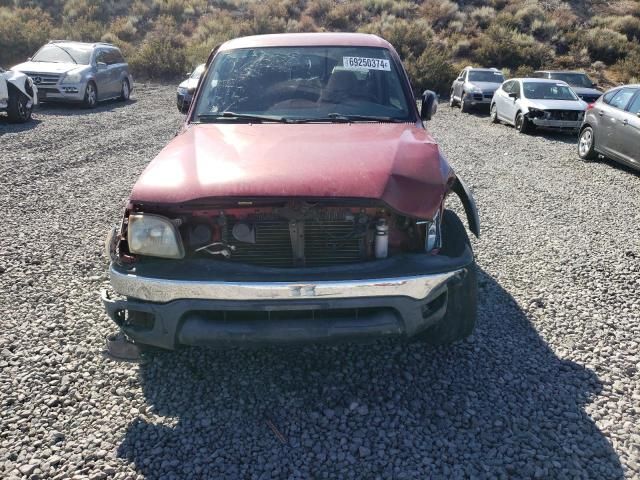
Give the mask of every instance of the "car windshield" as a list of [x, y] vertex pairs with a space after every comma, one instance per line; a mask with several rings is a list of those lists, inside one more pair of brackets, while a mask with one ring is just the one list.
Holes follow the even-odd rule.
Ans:
[[49, 44], [44, 46], [33, 56], [32, 61], [37, 62], [70, 63], [76, 63], [82, 65], [88, 65], [90, 62], [92, 49], [88, 47], [82, 47], [65, 44]]
[[495, 71], [469, 71], [468, 79], [472, 82], [502, 83], [504, 82], [504, 78], [501, 72]]
[[324, 46], [320, 47], [277, 47], [240, 49], [220, 52], [209, 69], [195, 108], [194, 121], [217, 121], [260, 120], [257, 116], [263, 116], [262, 120], [295, 121], [411, 121], [413, 115], [410, 109], [399, 72], [387, 49], [381, 48]]
[[523, 82], [524, 90], [524, 96], [529, 99], [552, 100], [577, 100], [577, 97], [569, 86], [561, 84], [542, 82]]
[[550, 74], [550, 78], [555, 80], [559, 80], [565, 82], [570, 85], [578, 87], [587, 88], [593, 88], [593, 83], [589, 77], [585, 74], [577, 73], [560, 73], [554, 72]]
[[205, 69], [205, 64], [199, 64], [194, 70], [191, 74], [189, 78], [194, 79], [199, 79], [202, 75]]

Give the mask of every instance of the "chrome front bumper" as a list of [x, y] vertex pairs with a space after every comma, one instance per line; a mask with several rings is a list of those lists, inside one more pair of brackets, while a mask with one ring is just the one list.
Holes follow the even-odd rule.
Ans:
[[464, 271], [461, 269], [449, 272], [418, 276], [364, 280], [302, 282], [236, 282], [172, 280], [144, 277], [118, 271], [112, 267], [109, 272], [112, 288], [121, 295], [150, 302], [165, 303], [181, 299], [250, 301], [251, 300], [292, 300], [304, 298], [338, 299], [349, 298], [403, 296], [418, 300], [427, 298], [431, 292]]
[[112, 267], [110, 271], [112, 288], [124, 298], [114, 298], [106, 291], [102, 291], [102, 300], [108, 314], [126, 335], [135, 342], [170, 349], [183, 345], [217, 346], [322, 342], [359, 341], [384, 337], [411, 337], [442, 320], [447, 310], [450, 288], [461, 283], [474, 265], [459, 265], [449, 271], [405, 276], [351, 280], [317, 280], [297, 282], [269, 281], [246, 281], [171, 280], [157, 277], [141, 276]]

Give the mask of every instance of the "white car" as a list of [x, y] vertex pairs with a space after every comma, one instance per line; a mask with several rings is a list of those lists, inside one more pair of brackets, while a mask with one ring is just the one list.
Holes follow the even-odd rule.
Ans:
[[582, 101], [567, 83], [555, 80], [535, 78], [516, 78], [504, 82], [494, 95], [491, 102], [490, 113], [492, 123], [504, 122], [515, 126], [519, 132], [526, 133], [538, 127], [556, 129], [578, 130], [582, 123], [587, 106], [586, 102]]
[[17, 123], [22, 123], [30, 120], [33, 107], [37, 104], [37, 88], [29, 77], [23, 73], [12, 71], [6, 71], [0, 67], [0, 111], [6, 111], [10, 122]]

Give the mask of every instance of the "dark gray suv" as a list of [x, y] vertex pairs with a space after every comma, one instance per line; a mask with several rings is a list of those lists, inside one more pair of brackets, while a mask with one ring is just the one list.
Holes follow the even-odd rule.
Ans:
[[573, 71], [560, 71], [546, 70], [544, 71], [537, 71], [534, 73], [534, 77], [556, 80], [565, 82], [571, 86], [580, 99], [587, 103], [592, 103], [602, 96], [602, 92], [597, 89], [597, 84], [590, 79], [586, 73]]
[[580, 133], [578, 145], [578, 153], [581, 158], [587, 160], [595, 159], [599, 154], [640, 170], [640, 84], [617, 87], [607, 92], [597, 101], [588, 107]]

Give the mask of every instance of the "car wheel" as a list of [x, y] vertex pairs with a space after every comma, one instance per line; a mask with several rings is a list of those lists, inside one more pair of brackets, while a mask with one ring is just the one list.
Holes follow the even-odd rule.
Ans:
[[463, 93], [461, 98], [460, 105], [461, 111], [462, 113], [466, 113], [468, 112], [470, 107], [469, 106], [466, 100], [467, 95], [465, 94], [467, 93]]
[[449, 106], [452, 108], [456, 106], [456, 103], [454, 97], [453, 90], [450, 95]]
[[[438, 323], [417, 334], [416, 339], [432, 346], [446, 345], [467, 337], [474, 331], [477, 315], [477, 273], [474, 261], [467, 269], [466, 274], [462, 279], [450, 287], [447, 293], [447, 300], [446, 313]], [[442, 222], [443, 248], [441, 254], [453, 253], [470, 245], [470, 241], [463, 224], [456, 214], [449, 210], [445, 210]]]
[[23, 123], [28, 121], [31, 117], [33, 105], [32, 104], [27, 96], [15, 88], [11, 88], [9, 92], [7, 111], [9, 121], [13, 123]]
[[499, 123], [499, 121], [497, 111], [497, 106], [495, 103], [491, 105], [490, 112], [490, 116], [491, 122], [495, 124]]
[[578, 154], [581, 159], [586, 160], [592, 160], [596, 159], [598, 154], [595, 150], [595, 144], [593, 130], [591, 127], [588, 126], [584, 128], [580, 134], [578, 144]]
[[519, 132], [524, 134], [529, 133], [532, 129], [530, 122], [522, 113], [523, 112], [518, 112], [517, 116], [516, 117], [515, 126], [518, 131]]
[[128, 101], [130, 97], [130, 87], [129, 82], [126, 78], [122, 83], [121, 90], [121, 94], [120, 99], [123, 101]]
[[86, 86], [84, 99], [83, 103], [86, 108], [94, 108], [97, 104], [97, 89], [93, 81], [89, 81]]

